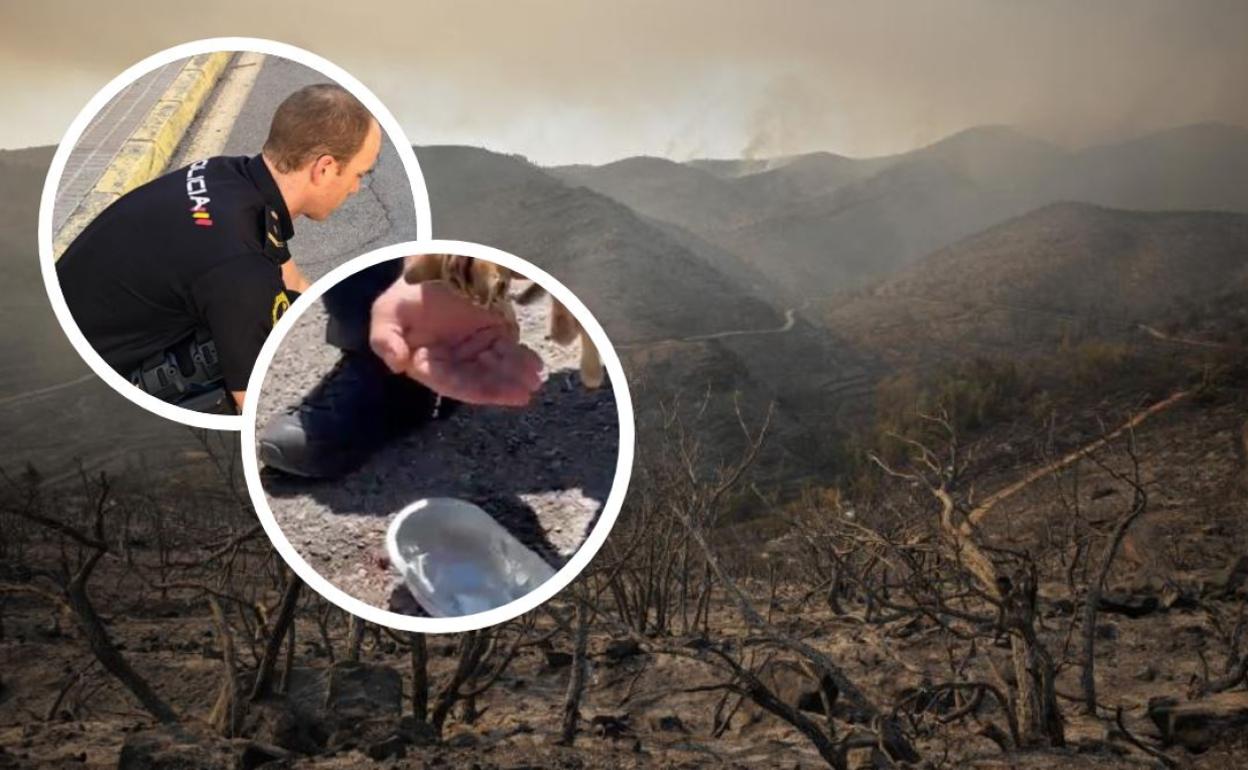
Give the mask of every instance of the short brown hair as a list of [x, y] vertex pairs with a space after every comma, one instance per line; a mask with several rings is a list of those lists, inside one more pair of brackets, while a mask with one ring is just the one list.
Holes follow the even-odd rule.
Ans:
[[361, 148], [373, 121], [371, 113], [350, 92], [336, 84], [324, 83], [306, 86], [290, 95], [279, 105], [272, 119], [269, 135], [263, 147], [263, 153], [279, 172], [285, 173], [301, 168], [323, 155], [330, 155], [342, 164], [349, 161]]

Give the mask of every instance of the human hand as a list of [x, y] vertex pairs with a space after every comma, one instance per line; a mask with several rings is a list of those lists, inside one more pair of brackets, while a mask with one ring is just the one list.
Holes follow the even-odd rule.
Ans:
[[518, 342], [518, 330], [503, 317], [475, 304], [440, 280], [409, 285], [400, 278], [373, 303], [370, 327], [370, 346], [392, 372], [405, 374], [444, 396], [468, 403], [496, 405], [524, 406], [541, 386], [541, 361], [538, 355]]

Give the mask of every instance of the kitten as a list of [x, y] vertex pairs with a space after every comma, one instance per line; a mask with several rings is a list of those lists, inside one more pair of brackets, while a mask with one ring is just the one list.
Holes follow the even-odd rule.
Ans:
[[441, 280], [479, 305], [504, 316], [513, 327], [517, 326], [514, 307], [509, 300], [508, 293], [513, 273], [508, 269], [487, 260], [457, 255], [443, 254], [424, 254], [405, 258], [403, 275], [406, 282], [412, 284], [428, 281]]

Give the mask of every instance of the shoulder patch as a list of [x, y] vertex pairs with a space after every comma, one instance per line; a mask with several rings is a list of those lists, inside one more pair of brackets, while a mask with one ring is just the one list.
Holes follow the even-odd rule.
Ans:
[[291, 305], [291, 301], [286, 292], [284, 290], [278, 292], [275, 297], [272, 309], [272, 324], [276, 325], [281, 318]]
[[263, 248], [265, 255], [278, 264], [282, 264], [290, 259], [290, 253], [283, 235], [280, 218], [276, 210], [271, 207], [265, 207], [265, 240]]

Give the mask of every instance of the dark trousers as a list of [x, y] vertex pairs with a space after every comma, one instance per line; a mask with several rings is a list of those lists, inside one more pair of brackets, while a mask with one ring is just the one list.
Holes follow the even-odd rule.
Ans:
[[371, 307], [375, 299], [400, 277], [403, 262], [400, 258], [378, 264], [354, 274], [327, 291], [323, 299], [329, 317], [326, 336], [328, 342], [341, 349], [354, 352], [369, 352], [369, 327]]

